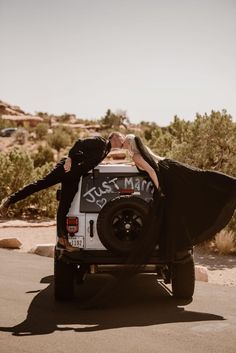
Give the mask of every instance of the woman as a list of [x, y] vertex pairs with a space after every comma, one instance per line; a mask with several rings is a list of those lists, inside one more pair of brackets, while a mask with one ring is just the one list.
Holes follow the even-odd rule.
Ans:
[[158, 241], [160, 248], [161, 256], [166, 260], [173, 260], [175, 256], [176, 251], [186, 250], [194, 245], [210, 238], [227, 225], [233, 215], [236, 205], [236, 179], [220, 172], [206, 171], [169, 159], [155, 155], [148, 147], [144, 145], [140, 138], [132, 134], [127, 135], [122, 147], [128, 149], [137, 168], [148, 173], [155, 187], [154, 191], [152, 209], [152, 221], [151, 226], [149, 223], [147, 242], [149, 241], [149, 251], [153, 250], [154, 246]]

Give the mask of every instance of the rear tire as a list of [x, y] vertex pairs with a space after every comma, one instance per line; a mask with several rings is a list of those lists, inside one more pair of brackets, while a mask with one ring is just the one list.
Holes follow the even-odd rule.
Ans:
[[55, 251], [54, 264], [54, 296], [56, 300], [68, 300], [73, 298], [74, 294], [74, 288], [75, 270], [76, 268], [74, 264], [68, 264], [64, 262], [59, 260], [57, 255]]
[[172, 288], [173, 297], [178, 298], [187, 299], [191, 299], [193, 295], [194, 291], [195, 283], [195, 274], [194, 261], [192, 255], [189, 260], [187, 262], [181, 263], [174, 263], [170, 266], [172, 266], [171, 276]]

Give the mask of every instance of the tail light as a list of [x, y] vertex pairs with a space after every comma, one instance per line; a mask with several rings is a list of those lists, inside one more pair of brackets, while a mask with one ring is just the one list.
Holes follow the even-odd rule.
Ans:
[[79, 228], [79, 224], [78, 217], [67, 217], [66, 222], [66, 228], [68, 232], [69, 233], [77, 233]]

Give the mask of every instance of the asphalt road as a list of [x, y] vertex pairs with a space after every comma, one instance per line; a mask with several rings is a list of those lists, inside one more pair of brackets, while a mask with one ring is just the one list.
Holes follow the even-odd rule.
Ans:
[[[127, 282], [116, 284], [114, 278], [106, 275], [90, 275], [84, 284], [78, 288], [75, 299], [70, 302], [55, 302], [53, 298], [53, 259], [30, 254], [19, 253], [1, 249], [0, 254], [1, 258], [0, 275], [0, 353], [36, 353], [41, 352], [72, 353], [76, 352], [85, 353], [188, 353], [212, 353], [236, 353], [236, 347], [236, 287], [228, 287], [206, 283], [197, 282], [193, 301], [189, 303], [177, 301], [173, 299], [167, 289], [158, 284], [154, 275], [140, 275]], [[83, 309], [87, 302], [105, 284], [111, 282], [115, 285], [93, 309]]]

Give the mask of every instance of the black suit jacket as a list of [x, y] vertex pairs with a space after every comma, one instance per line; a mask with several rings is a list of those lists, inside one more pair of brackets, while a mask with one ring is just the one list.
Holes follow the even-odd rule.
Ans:
[[69, 152], [69, 156], [72, 160], [72, 169], [77, 168], [80, 174], [81, 175], [85, 174], [90, 170], [97, 166], [106, 156], [110, 152], [111, 148], [111, 142], [101, 137], [87, 137], [89, 138], [81, 139], [77, 140]]

